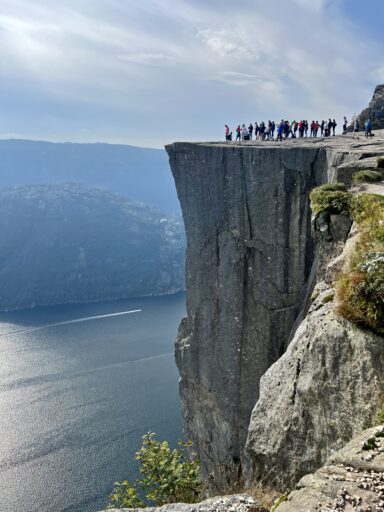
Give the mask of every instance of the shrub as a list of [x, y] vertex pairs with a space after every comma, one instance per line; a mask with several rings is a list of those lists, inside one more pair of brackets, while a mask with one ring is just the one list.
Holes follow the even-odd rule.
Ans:
[[380, 168], [384, 168], [384, 156], [381, 156], [377, 157], [377, 167]]
[[155, 433], [149, 432], [142, 439], [142, 446], [136, 454], [136, 459], [141, 465], [140, 470], [141, 476], [132, 487], [127, 480], [115, 483], [115, 488], [110, 496], [109, 509], [126, 507], [131, 508], [149, 506], [138, 496], [144, 496], [146, 501], [160, 507], [167, 503], [183, 502], [188, 503], [196, 503], [199, 498], [201, 485], [199, 461], [195, 458], [194, 454], [190, 455], [189, 450], [191, 446], [190, 442], [179, 442], [180, 447], [171, 451], [167, 441], [160, 442], [154, 439]]
[[351, 194], [345, 191], [339, 190], [325, 190], [324, 185], [316, 188], [310, 193], [311, 206], [312, 210], [316, 213], [326, 212], [334, 214], [348, 213], [351, 199]]
[[343, 317], [363, 327], [367, 327], [380, 334], [384, 334], [384, 197], [372, 194], [358, 194], [352, 197], [350, 205], [351, 215], [359, 225], [359, 238], [356, 244], [354, 253], [351, 259], [349, 271], [341, 275], [336, 284], [338, 302], [337, 311]]
[[325, 192], [344, 191], [346, 191], [346, 186], [344, 183], [340, 182], [335, 182], [337, 183], [326, 183], [316, 188], [316, 190], [324, 191]]
[[374, 182], [381, 181], [383, 178], [383, 174], [380, 172], [376, 171], [364, 170], [360, 170], [353, 175], [353, 183], [356, 185], [360, 184], [364, 182]]

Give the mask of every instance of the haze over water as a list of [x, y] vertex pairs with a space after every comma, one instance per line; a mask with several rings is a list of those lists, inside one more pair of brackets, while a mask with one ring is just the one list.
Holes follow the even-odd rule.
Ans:
[[10, 512], [94, 512], [103, 508], [115, 481], [135, 478], [137, 470], [134, 455], [144, 433], [151, 430], [174, 445], [182, 436], [178, 392], [178, 379], [173, 347], [179, 321], [185, 312], [185, 294], [161, 296], [100, 303], [54, 306], [0, 314], [0, 489], [1, 509]]

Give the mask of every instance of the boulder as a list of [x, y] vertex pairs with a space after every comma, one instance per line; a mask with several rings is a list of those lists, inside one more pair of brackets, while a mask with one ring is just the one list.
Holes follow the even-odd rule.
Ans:
[[[276, 512], [339, 512], [347, 510], [359, 512], [376, 511], [384, 511], [384, 426], [369, 429], [354, 439], [346, 446], [331, 457], [323, 467], [314, 474], [310, 474], [302, 478], [298, 484], [297, 489], [288, 496], [286, 500], [275, 509]], [[374, 444], [375, 448], [369, 449]]]

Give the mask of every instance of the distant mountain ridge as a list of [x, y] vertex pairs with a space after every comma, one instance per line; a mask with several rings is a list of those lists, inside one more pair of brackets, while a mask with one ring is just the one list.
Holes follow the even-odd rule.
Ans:
[[184, 261], [185, 243], [183, 222], [180, 215], [164, 215], [160, 211], [142, 203], [132, 202], [114, 193], [93, 187], [69, 183], [0, 188], [0, 310], [32, 307], [37, 305], [108, 300], [138, 296], [176, 292], [184, 289]]
[[55, 143], [40, 141], [9, 139], [0, 141], [0, 187], [42, 184], [55, 184], [73, 182], [104, 188], [116, 192], [132, 201], [140, 201], [151, 205], [167, 213], [180, 213], [180, 207], [165, 151], [158, 149], [140, 148], [132, 146], [101, 143]]

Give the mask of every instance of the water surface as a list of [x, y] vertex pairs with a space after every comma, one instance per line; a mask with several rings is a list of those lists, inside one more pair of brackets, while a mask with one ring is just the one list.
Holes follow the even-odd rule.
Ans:
[[151, 430], [174, 445], [181, 435], [178, 389], [178, 376], [174, 361], [173, 347], [178, 324], [185, 311], [185, 294], [143, 298], [100, 303], [42, 307], [27, 311], [0, 313], [0, 509], [9, 512], [94, 512], [104, 507], [114, 481], [136, 476], [137, 467], [133, 459], [143, 434]]

